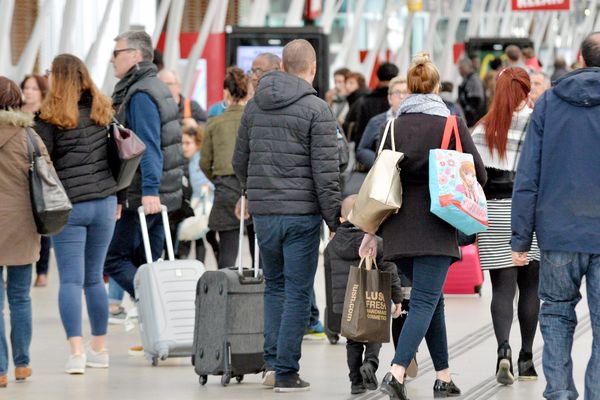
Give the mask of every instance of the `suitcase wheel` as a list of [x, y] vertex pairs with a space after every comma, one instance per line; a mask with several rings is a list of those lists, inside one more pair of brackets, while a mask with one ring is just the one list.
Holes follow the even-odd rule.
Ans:
[[341, 337], [337, 334], [331, 334], [327, 333], [327, 337], [330, 343], [330, 344], [334, 345], [338, 343], [340, 338]]
[[236, 380], [238, 384], [242, 382], [244, 378], [244, 375], [238, 375], [237, 377], [236, 375]]
[[231, 378], [230, 374], [229, 373], [225, 373], [221, 378], [221, 385], [223, 386], [225, 386], [229, 385]]
[[152, 366], [158, 366], [158, 360], [159, 360], [157, 356], [153, 356], [151, 360]]
[[201, 375], [199, 378], [199, 382], [202, 386], [206, 385], [207, 381], [207, 375]]

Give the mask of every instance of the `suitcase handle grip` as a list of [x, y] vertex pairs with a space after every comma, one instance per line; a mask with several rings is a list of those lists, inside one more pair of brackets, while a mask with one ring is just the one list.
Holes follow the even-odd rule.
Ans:
[[243, 245], [244, 231], [245, 219], [244, 221], [246, 203], [245, 198], [245, 190], [242, 190], [240, 201], [240, 222], [238, 248], [238, 262], [237, 266], [241, 284], [242, 283], [250, 283], [262, 282], [262, 278], [259, 277], [259, 249], [257, 236], [255, 234], [255, 239], [254, 244], [255, 248], [254, 263], [254, 278], [253, 282], [248, 282], [247, 280], [248, 278], [244, 276], [243, 269]]
[[[138, 207], [138, 212], [142, 234], [143, 241], [146, 259], [149, 264], [154, 262], [152, 255], [147, 224], [146, 218], [143, 206]], [[172, 239], [169, 227], [169, 223], [167, 209], [166, 205], [161, 205], [161, 212], [163, 227], [165, 234], [165, 239], [167, 246], [167, 253], [170, 261], [175, 261]]]

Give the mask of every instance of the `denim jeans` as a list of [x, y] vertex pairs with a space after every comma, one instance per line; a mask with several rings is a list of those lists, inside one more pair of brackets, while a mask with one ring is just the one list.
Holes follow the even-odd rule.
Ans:
[[110, 196], [103, 199], [75, 203], [67, 224], [61, 232], [53, 236], [53, 240], [60, 280], [59, 295], [59, 308], [62, 322], [66, 332], [67, 338], [82, 336], [82, 290], [85, 294], [87, 309], [90, 322], [92, 336], [102, 336], [106, 334], [108, 319], [108, 300], [103, 279], [103, 272], [104, 262], [115, 224], [115, 215], [117, 202], [115, 196]]
[[317, 215], [254, 215], [254, 223], [262, 258], [263, 270], [266, 284], [264, 299], [264, 328], [265, 332], [264, 355], [266, 366], [275, 369], [277, 381], [288, 379], [298, 373], [302, 340], [309, 321], [314, 278], [318, 263], [321, 217]]
[[[125, 210], [122, 213], [121, 218], [117, 221], [104, 266], [104, 271], [107, 275], [115, 280], [130, 296], [135, 297], [134, 291], [133, 280], [139, 266], [144, 265], [147, 261], [145, 255], [139, 218], [137, 211]], [[154, 262], [161, 257], [165, 238], [161, 214], [155, 214], [146, 216], [152, 255]]]
[[[10, 312], [11, 333], [10, 334], [13, 361], [15, 367], [23, 367], [29, 365], [30, 361], [29, 354], [29, 350], [32, 334], [32, 311], [30, 294], [30, 290], [32, 278], [32, 264], [20, 266], [7, 266], [7, 285], [6, 292], [8, 300]], [[6, 375], [8, 371], [8, 347], [5, 334], [4, 313], [4, 300], [5, 294], [3, 272], [4, 267], [0, 266], [0, 375]]]
[[40, 242], [41, 246], [40, 251], [40, 255], [39, 259], [36, 263], [36, 275], [44, 275], [48, 273], [49, 260], [51, 244], [51, 238], [46, 236], [42, 236]]
[[108, 300], [110, 304], [114, 304], [119, 305], [122, 303], [124, 296], [124, 291], [114, 279], [109, 277], [108, 290]]
[[586, 277], [588, 303], [593, 335], [592, 350], [585, 377], [585, 399], [600, 399], [600, 381], [598, 373], [600, 369], [600, 254], [591, 254], [550, 251], [542, 251], [540, 272], [539, 295], [542, 302], [539, 318], [541, 331], [544, 339], [543, 368], [547, 383], [543, 396], [548, 399], [559, 400], [576, 399], [578, 395], [573, 378], [571, 353], [573, 345], [573, 337], [577, 322], [575, 307], [581, 299], [580, 289], [582, 278]]
[[[425, 337], [435, 370], [440, 371], [448, 368], [448, 352], [443, 295], [442, 290], [452, 258], [447, 256], [424, 256], [413, 258], [412, 275], [403, 269], [403, 273], [412, 280], [412, 288], [410, 300], [410, 309], [401, 331], [394, 358], [392, 363], [400, 365], [407, 368], [416, 353], [421, 342]], [[408, 262], [406, 268], [411, 268]]]

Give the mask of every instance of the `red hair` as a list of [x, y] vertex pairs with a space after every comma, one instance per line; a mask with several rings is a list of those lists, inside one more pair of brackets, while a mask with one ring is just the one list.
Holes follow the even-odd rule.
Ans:
[[495, 95], [488, 112], [480, 121], [484, 123], [484, 127], [487, 145], [490, 150], [497, 149], [500, 159], [504, 159], [506, 155], [506, 149], [508, 134], [512, 119], [513, 114], [522, 102], [526, 100], [530, 91], [531, 85], [528, 73], [523, 69], [519, 67], [509, 67], [501, 71], [497, 77]]

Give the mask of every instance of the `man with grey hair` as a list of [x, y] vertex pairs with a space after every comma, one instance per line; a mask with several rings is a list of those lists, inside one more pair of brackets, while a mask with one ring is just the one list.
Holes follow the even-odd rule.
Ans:
[[116, 225], [105, 264], [105, 272], [133, 297], [134, 293], [133, 279], [138, 267], [147, 261], [140, 254], [144, 255], [140, 224], [137, 208], [142, 205], [146, 215], [153, 259], [158, 259], [162, 253], [164, 240], [164, 232], [160, 215], [162, 203], [171, 211], [181, 208], [182, 201], [182, 183], [184, 159], [182, 153], [180, 127], [177, 117], [178, 108], [167, 86], [157, 78], [157, 70], [153, 62], [153, 49], [150, 36], [142, 31], [128, 31], [115, 38], [115, 47], [111, 61], [113, 65], [115, 76], [120, 79], [116, 86], [112, 97], [117, 119], [136, 134], [146, 144], [146, 150], [131, 185], [121, 197], [119, 203], [124, 208]]
[[255, 57], [253, 61], [252, 66], [250, 72], [251, 81], [255, 91], [262, 76], [269, 72], [278, 70], [280, 69], [281, 59], [276, 54], [265, 52], [267, 53], [262, 53]]
[[205, 111], [199, 103], [192, 99], [186, 99], [181, 93], [181, 85], [177, 73], [173, 70], [163, 69], [158, 72], [158, 78], [168, 86], [173, 98], [178, 105], [178, 117], [181, 123], [186, 118], [192, 118], [197, 124], [207, 122], [207, 115]]
[[320, 230], [323, 218], [333, 233], [339, 224], [341, 197], [339, 183], [339, 167], [335, 119], [327, 104], [317, 96], [312, 84], [316, 71], [316, 53], [308, 41], [300, 39], [288, 43], [283, 50], [282, 71], [274, 71], [262, 77], [254, 97], [246, 105], [238, 133], [233, 160], [234, 170], [243, 187], [247, 189], [249, 211], [252, 215], [261, 253], [265, 285], [264, 330], [265, 334], [264, 355], [266, 370], [262, 380], [264, 385], [273, 387], [276, 392], [309, 391], [310, 385], [298, 376], [302, 342], [309, 320], [312, 290], [319, 256]]
[[536, 102], [541, 95], [551, 86], [549, 77], [544, 73], [540, 71], [531, 71], [530, 76], [531, 88], [529, 96], [529, 107], [534, 108]]

